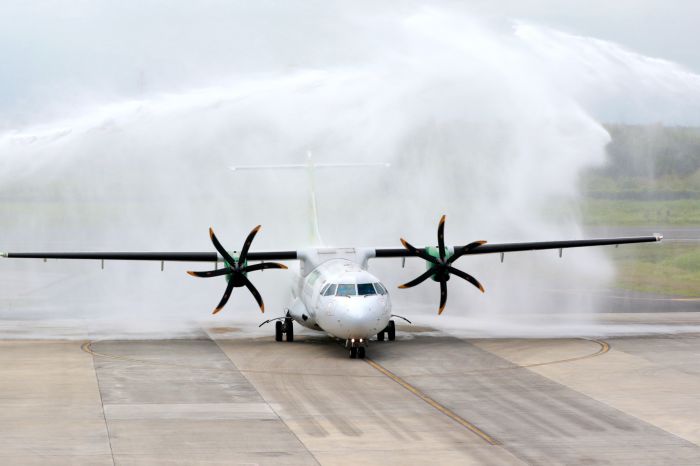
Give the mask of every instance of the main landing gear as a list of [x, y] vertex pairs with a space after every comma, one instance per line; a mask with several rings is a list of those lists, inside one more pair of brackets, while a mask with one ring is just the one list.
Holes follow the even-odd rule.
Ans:
[[284, 318], [284, 323], [280, 320], [275, 321], [275, 340], [279, 342], [283, 341], [283, 335], [286, 334], [286, 341], [291, 343], [294, 339], [293, 319], [288, 316]]
[[395, 340], [395, 324], [394, 320], [390, 320], [386, 328], [381, 331], [377, 334], [377, 341], [384, 341], [386, 336], [390, 342]]
[[362, 339], [351, 339], [346, 341], [346, 347], [350, 344], [350, 353], [349, 357], [352, 359], [364, 359], [366, 351], [365, 346], [366, 342]]

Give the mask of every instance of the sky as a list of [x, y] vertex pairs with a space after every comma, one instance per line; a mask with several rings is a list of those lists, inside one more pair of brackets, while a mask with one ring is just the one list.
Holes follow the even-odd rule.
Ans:
[[700, 3], [692, 0], [617, 0], [613, 1], [599, 0], [578, 1], [534, 0], [501, 0], [473, 2], [476, 10], [492, 15], [528, 19], [567, 32], [612, 41], [648, 56], [667, 59], [683, 65], [696, 73], [700, 72], [700, 50], [697, 46], [700, 40], [700, 31], [697, 26], [697, 19], [700, 15]]
[[[210, 85], [222, 77], [253, 70], [261, 73], [350, 63], [362, 57], [364, 50], [354, 42], [391, 17], [425, 6], [420, 2], [281, 2], [265, 0], [255, 2], [210, 0], [195, 2], [146, 0], [137, 2], [87, 1], [83, 0], [41, 1], [3, 0], [0, 17], [0, 129], [13, 129], [41, 119], [52, 120], [64, 115], [67, 107], [78, 108], [96, 100], [116, 100], [139, 97], [152, 92], [177, 92]], [[570, 33], [612, 41], [641, 54], [673, 61], [695, 72], [700, 72], [700, 33], [694, 21], [700, 16], [700, 3], [692, 1], [629, 0], [601, 1], [502, 0], [462, 2], [448, 1], [430, 3], [484, 18], [499, 27], [512, 27], [512, 21], [520, 20]], [[392, 48], [392, 38], [374, 34], [375, 47]]]

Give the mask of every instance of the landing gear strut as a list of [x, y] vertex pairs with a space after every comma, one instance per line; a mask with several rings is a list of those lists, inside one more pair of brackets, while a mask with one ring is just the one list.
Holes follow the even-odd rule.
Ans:
[[392, 320], [390, 320], [386, 328], [381, 331], [377, 334], [377, 341], [385, 341], [385, 333], [389, 341], [395, 341], [395, 322]]
[[356, 339], [346, 340], [346, 347], [350, 344], [350, 353], [349, 357], [352, 359], [364, 359], [366, 351], [365, 346], [366, 342], [362, 339], [354, 340]]
[[275, 321], [275, 340], [279, 342], [283, 341], [283, 334], [286, 334], [286, 342], [293, 342], [294, 338], [293, 318], [289, 317], [284, 318], [284, 323], [280, 320]]
[[294, 338], [293, 318], [288, 317], [286, 319], [285, 317], [284, 329], [285, 335], [286, 333], [286, 338], [287, 342], [293, 342]]

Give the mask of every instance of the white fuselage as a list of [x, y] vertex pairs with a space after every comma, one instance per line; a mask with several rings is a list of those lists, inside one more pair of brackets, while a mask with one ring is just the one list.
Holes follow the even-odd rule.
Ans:
[[309, 273], [302, 277], [294, 294], [294, 299], [289, 309], [291, 315], [296, 322], [308, 328], [324, 331], [338, 338], [349, 340], [365, 340], [385, 329], [391, 317], [391, 302], [388, 292], [378, 279], [356, 262], [346, 258], [333, 258], [319, 264]]

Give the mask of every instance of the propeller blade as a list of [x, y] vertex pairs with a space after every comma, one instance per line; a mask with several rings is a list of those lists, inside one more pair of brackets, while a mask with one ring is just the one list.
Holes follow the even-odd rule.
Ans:
[[229, 299], [229, 298], [234, 287], [234, 282], [233, 280], [229, 280], [229, 281], [226, 288], [221, 300], [217, 306], [212, 313], [212, 314], [216, 314], [221, 311]]
[[260, 270], [267, 269], [289, 269], [286, 265], [278, 263], [269, 262], [261, 263], [245, 267], [241, 270], [244, 273]]
[[479, 241], [475, 241], [455, 251], [455, 254], [448, 259], [447, 263], [450, 264], [463, 255], [466, 254], [480, 246], [488, 242], [480, 239]]
[[418, 249], [413, 246], [401, 237], [401, 242], [406, 249], [415, 255], [421, 258], [434, 264], [439, 265], [440, 261], [436, 258], [426, 253], [424, 250]]
[[481, 283], [472, 276], [460, 270], [450, 266], [446, 269], [452, 274], [460, 277], [469, 282], [479, 289], [483, 293], [485, 291]]
[[241, 278], [243, 279], [245, 285], [251, 293], [257, 302], [260, 307], [262, 313], [264, 313], [264, 304], [261, 296], [257, 289], [254, 286], [245, 276], [241, 274]]
[[192, 276], [203, 278], [213, 277], [225, 275], [229, 274], [233, 272], [230, 267], [208, 271], [199, 272], [197, 271], [187, 271], [188, 274]]
[[431, 276], [435, 273], [432, 269], [429, 269], [418, 277], [406, 283], [399, 286], [398, 288], [399, 288], [403, 289], [412, 287], [417, 285], [421, 283]]
[[213, 229], [210, 227], [209, 231], [211, 240], [217, 250], [227, 262], [229, 265], [234, 266], [236, 262], [231, 255], [227, 252], [219, 241], [214, 233]]
[[437, 236], [438, 240], [438, 245], [440, 260], [443, 261], [445, 260], [445, 256], [444, 233], [444, 229], [446, 216], [442, 215], [439, 223]]
[[249, 249], [254, 238], [258, 232], [261, 228], [261, 225], [258, 225], [250, 232], [245, 241], [239, 256], [239, 261], [241, 264], [245, 264], [246, 259]]
[[440, 281], [440, 293], [441, 291], [440, 300], [440, 307], [437, 315], [441, 315], [445, 307], [447, 298], [447, 288], [446, 281], [442, 280], [444, 281]]

